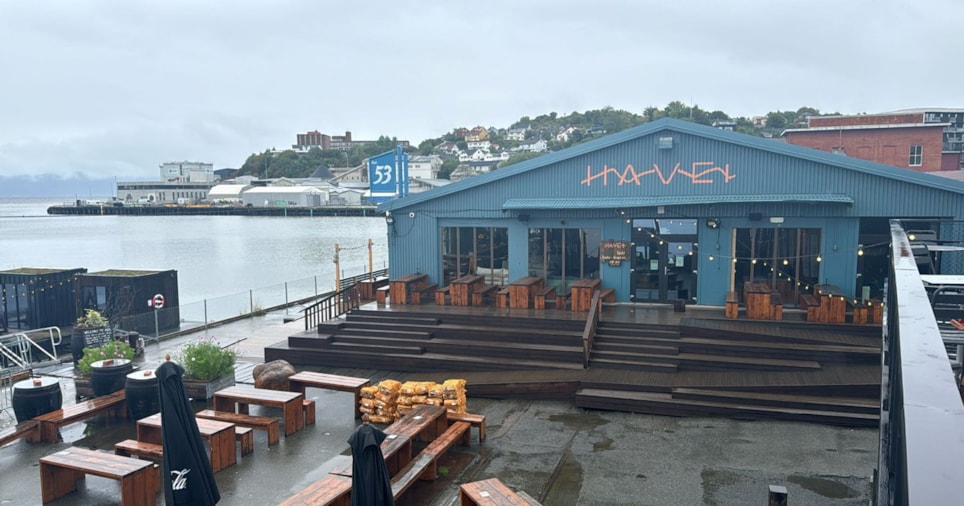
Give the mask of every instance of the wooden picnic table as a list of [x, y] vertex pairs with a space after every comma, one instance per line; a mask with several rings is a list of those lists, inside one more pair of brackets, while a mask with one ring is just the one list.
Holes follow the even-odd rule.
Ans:
[[746, 318], [753, 319], [769, 320], [771, 313], [770, 305], [771, 295], [771, 285], [767, 282], [744, 282], [743, 294], [744, 304], [746, 308]]
[[[201, 437], [208, 441], [210, 449], [209, 455], [212, 471], [216, 472], [236, 464], [235, 424], [211, 419], [196, 418], [198, 427]], [[160, 413], [137, 420], [137, 441], [158, 444], [162, 444], [161, 429], [162, 425]]]
[[411, 293], [419, 291], [426, 287], [428, 282], [428, 278], [427, 274], [416, 273], [402, 276], [389, 281], [389, 296], [392, 304], [407, 304], [411, 303]]
[[529, 276], [520, 278], [510, 282], [509, 289], [509, 307], [515, 309], [527, 309], [531, 307], [536, 294], [543, 288], [543, 279], [535, 276]]
[[370, 380], [366, 378], [353, 377], [329, 374], [309, 371], [302, 371], [293, 375], [288, 378], [289, 390], [305, 394], [307, 387], [311, 387], [341, 391], [354, 392], [354, 398], [353, 408], [356, 418], [361, 418], [362, 413], [358, 408], [361, 398], [361, 389], [370, 385]]
[[571, 287], [571, 310], [574, 312], [588, 312], [591, 307], [593, 292], [600, 290], [601, 286], [601, 279], [579, 279]]
[[418, 437], [423, 441], [431, 441], [447, 429], [448, 423], [446, 415], [447, 409], [444, 407], [424, 404], [416, 406], [403, 417], [387, 427], [384, 431], [387, 435], [396, 434], [403, 436], [407, 436], [413, 439]]
[[375, 298], [375, 290], [383, 286], [387, 286], [388, 282], [388, 277], [378, 277], [373, 279], [371, 278], [360, 280], [357, 284], [360, 297], [365, 300], [370, 300]]
[[286, 437], [304, 428], [303, 404], [304, 394], [300, 392], [294, 392], [232, 386], [218, 391], [213, 396], [214, 410], [219, 411], [235, 412], [249, 414], [248, 405], [253, 404], [281, 408], [283, 413], [282, 419]]
[[527, 505], [538, 506], [536, 502], [526, 494], [523, 496], [513, 491], [497, 478], [491, 478], [483, 480], [460, 485], [460, 506], [504, 506], [517, 505], [522, 506]]
[[120, 481], [120, 496], [121, 504], [127, 506], [155, 505], [159, 484], [159, 472], [152, 461], [135, 459], [78, 447], [72, 447], [40, 458], [39, 462], [42, 494], [42, 502], [46, 504], [76, 490], [77, 481], [88, 474], [113, 479]]
[[450, 283], [450, 292], [451, 302], [453, 306], [467, 306], [471, 305], [472, 294], [478, 289], [485, 285], [485, 276], [470, 274], [459, 277]]

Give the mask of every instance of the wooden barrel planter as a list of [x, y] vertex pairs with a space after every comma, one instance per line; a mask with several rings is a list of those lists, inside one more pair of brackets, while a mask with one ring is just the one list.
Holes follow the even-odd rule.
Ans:
[[159, 400], [158, 380], [153, 371], [149, 370], [145, 371], [137, 371], [126, 374], [125, 393], [126, 403], [127, 409], [131, 419], [136, 420], [158, 413], [160, 409]]
[[127, 359], [108, 359], [91, 363], [91, 385], [95, 396], [99, 396], [109, 394], [125, 388], [126, 376], [133, 371], [133, 365], [131, 361]]
[[19, 423], [58, 409], [62, 408], [62, 393], [58, 379], [50, 377], [42, 377], [24, 380], [14, 384], [13, 389], [12, 403], [17, 421]]

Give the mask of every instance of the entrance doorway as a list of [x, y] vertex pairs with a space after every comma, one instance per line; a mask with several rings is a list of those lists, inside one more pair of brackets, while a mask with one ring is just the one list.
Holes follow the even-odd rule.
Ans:
[[697, 236], [697, 219], [633, 219], [632, 241], [634, 245], [632, 276], [633, 298], [637, 301], [668, 302], [680, 299], [695, 302], [697, 297], [696, 285], [698, 249]]
[[767, 282], [772, 290], [779, 292], [785, 305], [796, 306], [800, 294], [812, 293], [814, 284], [819, 283], [820, 273], [821, 230], [817, 228], [749, 228], [736, 230], [735, 257], [732, 264], [735, 290], [740, 293], [745, 282]]

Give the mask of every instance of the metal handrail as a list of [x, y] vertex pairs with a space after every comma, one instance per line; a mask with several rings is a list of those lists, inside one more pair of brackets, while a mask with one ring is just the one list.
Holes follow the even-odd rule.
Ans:
[[[21, 358], [29, 363], [33, 363], [33, 348], [38, 349], [52, 361], [60, 361], [56, 355], [49, 352], [24, 333], [21, 332], [13, 335], [17, 349]], [[56, 354], [56, 344], [51, 331], [50, 335], [52, 351]], [[37, 329], [38, 331], [45, 329]], [[59, 336], [59, 328], [58, 330], [58, 338]]]
[[2, 343], [0, 343], [0, 354], [6, 358], [18, 367], [22, 368], [26, 368], [27, 362], [15, 352]]

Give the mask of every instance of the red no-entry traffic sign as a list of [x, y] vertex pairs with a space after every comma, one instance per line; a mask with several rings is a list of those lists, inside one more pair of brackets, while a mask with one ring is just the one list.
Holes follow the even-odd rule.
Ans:
[[148, 301], [148, 305], [156, 309], [160, 309], [164, 307], [165, 300], [163, 294], [156, 294], [153, 298]]

